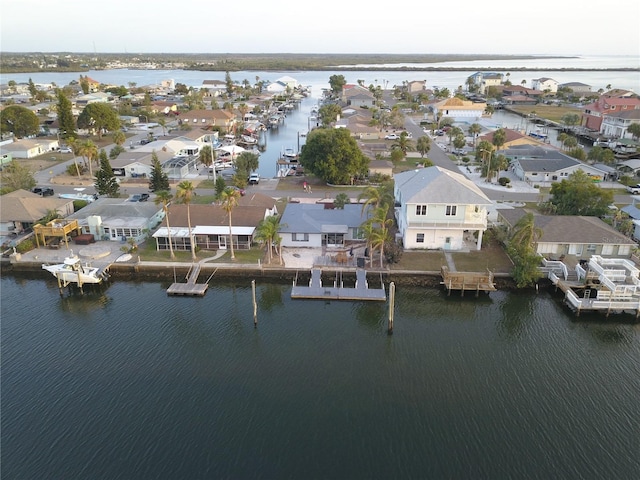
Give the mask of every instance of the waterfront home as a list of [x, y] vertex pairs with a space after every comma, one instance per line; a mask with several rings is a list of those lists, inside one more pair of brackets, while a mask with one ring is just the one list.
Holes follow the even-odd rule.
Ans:
[[227, 86], [226, 82], [219, 80], [208, 80], [204, 79], [202, 83], [201, 89], [200, 90], [204, 91], [204, 96], [212, 96], [216, 97], [227, 92]]
[[557, 85], [559, 89], [569, 89], [572, 93], [577, 94], [587, 94], [591, 93], [592, 86], [581, 82], [568, 82]]
[[[538, 138], [531, 135], [526, 135], [518, 131], [506, 128], [502, 128], [505, 134], [505, 140], [501, 147], [503, 149], [508, 149], [512, 147], [525, 145], [530, 146], [540, 146], [545, 145]], [[477, 141], [486, 141], [492, 144], [495, 132], [493, 131], [479, 137], [478, 137]]]
[[395, 215], [399, 231], [398, 235], [405, 249], [429, 249], [462, 250], [466, 245], [465, 241], [475, 242], [472, 248], [480, 251], [483, 233], [487, 228], [488, 207], [493, 203], [475, 183], [458, 173], [436, 166], [427, 168], [421, 168], [404, 172], [394, 175]]
[[364, 242], [364, 233], [361, 225], [368, 219], [369, 212], [362, 212], [362, 206], [358, 204], [347, 204], [342, 208], [332, 208], [332, 204], [289, 203], [284, 210], [280, 223], [280, 233], [282, 240], [281, 245], [285, 247], [344, 247], [347, 242], [357, 241]]
[[508, 157], [510, 164], [510, 169], [518, 179], [540, 187], [551, 186], [552, 183], [564, 180], [577, 171], [581, 170], [597, 182], [607, 179], [611, 172], [603, 170], [594, 165], [588, 165], [564, 154], [556, 149], [524, 145], [518, 145], [498, 152]]
[[489, 87], [494, 87], [502, 85], [503, 77], [503, 73], [489, 72], [476, 72], [467, 78], [466, 85], [470, 84], [476, 86], [480, 94], [484, 95]]
[[482, 117], [487, 106], [485, 102], [475, 102], [468, 100], [464, 100], [456, 97], [452, 97], [443, 100], [432, 102], [427, 105], [428, 110], [432, 112], [435, 118], [442, 118], [447, 117], [452, 119], [456, 122], [472, 122]]
[[[187, 251], [191, 248], [188, 227], [188, 213], [191, 221], [191, 233], [198, 248], [205, 250], [226, 250], [229, 246], [230, 234], [228, 213], [219, 205], [192, 204], [188, 206], [183, 204], [171, 204], [168, 211], [170, 232], [167, 227], [166, 218], [160, 227], [153, 235], [156, 241], [156, 250], [169, 250], [169, 235], [174, 250]], [[254, 205], [249, 201], [247, 205], [241, 201], [231, 212], [232, 226], [232, 239], [234, 249], [250, 249], [253, 242], [253, 235], [260, 222], [272, 214], [275, 206], [264, 205], [254, 197]]]
[[217, 127], [225, 132], [228, 132], [232, 130], [236, 120], [235, 114], [223, 109], [214, 109], [212, 110], [198, 109], [184, 113], [179, 116], [179, 123], [182, 125], [187, 125], [193, 128], [198, 128], [209, 129], [213, 127]]
[[640, 123], [640, 108], [633, 108], [635, 109], [613, 112], [603, 117], [600, 132], [605, 137], [620, 139], [627, 138], [632, 138], [632, 134], [628, 133], [629, 126]]
[[359, 85], [349, 84], [343, 86], [341, 96], [341, 101], [344, 105], [354, 107], [352, 108], [361, 107], [371, 108], [375, 106], [375, 97], [368, 89]]
[[15, 236], [33, 227], [33, 225], [55, 210], [61, 217], [66, 217], [74, 212], [73, 201], [66, 199], [60, 199], [53, 196], [48, 196], [44, 197], [34, 193], [20, 189], [3, 195], [0, 204], [0, 238], [4, 244], [5, 237], [12, 235]]
[[[554, 215], [542, 215], [534, 214], [534, 225], [541, 230], [542, 234], [536, 245], [536, 252], [551, 259], [557, 259], [563, 256], [572, 255], [579, 259], [588, 258], [593, 255], [599, 255], [609, 257], [630, 257], [636, 242], [619, 232], [597, 217], [589, 216]], [[510, 231], [527, 212], [521, 208], [499, 210], [499, 220]]]
[[105, 198], [97, 199], [66, 218], [70, 220], [77, 220], [83, 234], [93, 234], [95, 239], [116, 242], [132, 239], [137, 243], [144, 241], [148, 232], [159, 224], [165, 215], [161, 206], [155, 205], [154, 202], [140, 202], [119, 198]]
[[594, 102], [587, 105], [583, 108], [582, 121], [582, 125], [588, 129], [594, 131], [601, 131], [604, 117], [608, 115], [617, 114], [621, 112], [630, 111], [640, 108], [640, 98], [633, 97], [603, 94]]
[[555, 80], [551, 78], [545, 77], [534, 79], [532, 81], [532, 88], [544, 92], [555, 93], [557, 92], [559, 83]]

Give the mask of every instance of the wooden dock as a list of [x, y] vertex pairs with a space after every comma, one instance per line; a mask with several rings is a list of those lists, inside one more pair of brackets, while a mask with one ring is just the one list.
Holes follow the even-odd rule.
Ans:
[[450, 296], [451, 291], [460, 291], [462, 297], [466, 291], [474, 291], [477, 297], [480, 291], [489, 292], [497, 290], [495, 286], [493, 273], [489, 271], [485, 272], [450, 272], [447, 266], [441, 266], [442, 283]]
[[319, 269], [311, 269], [311, 278], [308, 286], [301, 286], [297, 285], [297, 279], [294, 280], [290, 298], [297, 299], [313, 299], [336, 300], [361, 300], [386, 301], [386, 293], [384, 287], [381, 281], [381, 288], [369, 288], [368, 282], [366, 278], [366, 270], [360, 268], [356, 270], [356, 281], [354, 287], [345, 287], [340, 276], [339, 280], [337, 275], [332, 286], [323, 286], [321, 277], [322, 271]]
[[200, 264], [194, 263], [188, 274], [186, 283], [174, 282], [167, 290], [167, 294], [171, 296], [204, 296], [208, 288], [208, 283], [197, 283], [197, 281], [201, 268]]

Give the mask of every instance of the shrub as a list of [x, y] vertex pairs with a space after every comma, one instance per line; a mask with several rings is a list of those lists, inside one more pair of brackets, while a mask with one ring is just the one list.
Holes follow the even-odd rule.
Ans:
[[399, 262], [403, 252], [402, 247], [398, 243], [394, 242], [386, 242], [384, 249], [385, 258], [388, 264], [391, 264]]
[[32, 239], [25, 239], [16, 246], [16, 252], [19, 253], [24, 253], [32, 250], [36, 247], [35, 246]]
[[498, 179], [498, 183], [502, 186], [506, 186], [511, 182], [510, 178], [506, 177], [501, 177]]

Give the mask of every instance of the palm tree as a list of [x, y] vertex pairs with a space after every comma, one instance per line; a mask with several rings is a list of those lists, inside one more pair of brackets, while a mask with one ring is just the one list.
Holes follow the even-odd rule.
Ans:
[[195, 243], [192, 235], [192, 231], [190, 219], [190, 205], [194, 192], [195, 188], [192, 182], [184, 180], [178, 184], [177, 187], [176, 197], [180, 203], [183, 203], [187, 205], [188, 233], [191, 247], [192, 257], [193, 260], [196, 260], [195, 246], [194, 243]]
[[403, 131], [398, 139], [392, 146], [392, 148], [396, 148], [401, 150], [406, 157], [407, 152], [413, 150], [413, 145], [407, 133]]
[[80, 150], [80, 144], [76, 138], [72, 137], [71, 137], [67, 139], [67, 143], [71, 148], [73, 152], [73, 159], [76, 170], [76, 172], [78, 176], [78, 178], [81, 178], [81, 174], [76, 158], [78, 154], [79, 156]]
[[237, 206], [240, 195], [238, 191], [230, 188], [226, 188], [221, 195], [221, 205], [223, 209], [227, 212], [229, 220], [229, 234], [231, 253], [231, 259], [234, 260], [235, 258], [233, 242], [232, 229], [232, 210]]
[[156, 192], [156, 197], [155, 195], [154, 201], [156, 205], [162, 204], [162, 208], [165, 215], [167, 226], [169, 247], [170, 251], [170, 257], [172, 260], [176, 258], [173, 250], [172, 243], [170, 226], [168, 212], [168, 206], [173, 198], [173, 196], [170, 191], [164, 190]]
[[390, 240], [389, 229], [393, 224], [393, 220], [387, 217], [389, 210], [389, 205], [383, 204], [374, 210], [372, 217], [367, 220], [365, 228], [365, 233], [368, 243], [371, 245], [370, 260], [371, 265], [373, 266], [373, 250], [380, 250], [380, 268], [382, 268], [382, 261], [384, 257], [384, 245]]
[[419, 137], [416, 144], [416, 150], [420, 153], [422, 158], [430, 151], [431, 145], [431, 140], [428, 136], [424, 135], [424, 136]]
[[125, 134], [120, 130], [118, 130], [113, 133], [112, 138], [113, 136], [113, 141], [116, 145], [121, 146], [125, 143], [126, 139], [126, 138]]
[[363, 215], [368, 206], [372, 206], [375, 210], [385, 204], [390, 205], [394, 200], [392, 192], [390, 190], [390, 184], [386, 184], [378, 187], [368, 186], [358, 197], [359, 201], [366, 199], [362, 206], [361, 212]]
[[473, 141], [474, 147], [475, 148], [477, 140], [477, 136], [480, 132], [481, 134], [482, 129], [481, 125], [477, 123], [474, 123], [470, 125], [468, 129], [468, 133], [473, 137]]
[[91, 140], [87, 140], [81, 143], [79, 147], [79, 152], [83, 157], [88, 164], [89, 172], [90, 176], [93, 177], [92, 168], [92, 163], [94, 159], [97, 159], [98, 155], [98, 150], [97, 146]]
[[529, 212], [516, 223], [515, 228], [510, 240], [509, 244], [519, 252], [523, 253], [534, 253], [536, 243], [542, 236], [542, 230], [535, 226], [535, 218], [533, 213]]
[[[272, 248], [273, 244], [279, 244], [281, 239], [278, 233], [280, 226], [278, 216], [269, 216], [262, 221], [261, 221], [256, 230], [254, 237], [255, 240], [266, 245], [268, 252], [269, 263], [272, 263]], [[276, 254], [278, 253], [276, 249]]]

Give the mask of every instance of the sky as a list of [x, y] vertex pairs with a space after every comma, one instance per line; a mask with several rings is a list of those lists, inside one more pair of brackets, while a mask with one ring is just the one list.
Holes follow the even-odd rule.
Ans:
[[636, 0], [557, 0], [553, 2], [532, 2], [501, 0], [458, 0], [454, 2], [431, 0], [405, 0], [401, 2], [381, 2], [345, 0], [298, 1], [268, 0], [242, 0], [238, 2], [214, 2], [210, 0], [111, 0], [104, 2], [80, 0], [0, 0], [0, 52], [194, 53], [386, 53], [585, 55], [640, 55], [640, 2]]

